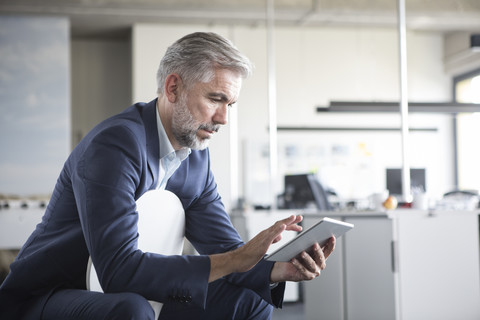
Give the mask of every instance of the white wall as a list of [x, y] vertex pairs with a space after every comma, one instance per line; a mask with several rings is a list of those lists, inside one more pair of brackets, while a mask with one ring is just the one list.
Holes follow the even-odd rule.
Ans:
[[[399, 97], [399, 77], [397, 34], [396, 29], [277, 27], [275, 31], [275, 46], [277, 82], [278, 126], [334, 126], [399, 127], [400, 120], [398, 115], [363, 114], [333, 114], [317, 113], [315, 107], [319, 105], [327, 105], [330, 100], [381, 101], [397, 101]], [[155, 95], [155, 71], [166, 47], [181, 36], [190, 32], [204, 30], [216, 31], [230, 38], [257, 66], [254, 75], [245, 81], [238, 104], [239, 142], [244, 149], [257, 154], [240, 152], [240, 188], [248, 198], [257, 195], [267, 196], [268, 161], [259, 152], [268, 142], [267, 60], [266, 33], [265, 27], [222, 27], [157, 25], [135, 25], [133, 36], [133, 46], [134, 98], [141, 100]], [[389, 166], [400, 167], [400, 133], [370, 132], [323, 132], [307, 133], [279, 133], [279, 145], [293, 144], [309, 150], [314, 142], [329, 151], [334, 143], [350, 147], [350, 153], [356, 153], [363, 146], [375, 156], [358, 161], [356, 165], [368, 164], [369, 170], [358, 175], [355, 166], [342, 171], [332, 159], [332, 154], [327, 152], [323, 154], [335, 168], [320, 172], [330, 180], [344, 181], [336, 186], [346, 196], [356, 196], [384, 188], [384, 167]], [[407, 32], [408, 61], [408, 82], [410, 101], [450, 101], [450, 80], [443, 70], [443, 39], [441, 34], [433, 33]], [[439, 194], [453, 185], [450, 117], [442, 115], [424, 115], [416, 114], [410, 116], [411, 126], [435, 128], [437, 133], [414, 133], [411, 138], [412, 166], [430, 166], [427, 183], [435, 194]], [[223, 183], [229, 184], [229, 179], [221, 181], [230, 174], [226, 165], [229, 161], [228, 154], [223, 145], [229, 138], [219, 136], [211, 145], [213, 167], [222, 194], [229, 194]], [[425, 144], [436, 147], [427, 151]], [[280, 167], [285, 169], [288, 165], [281, 162]]]
[[[345, 127], [400, 127], [399, 115], [357, 114], [333, 114], [317, 113], [314, 108], [319, 105], [327, 105], [330, 100], [381, 101], [399, 101], [399, 75], [397, 33], [394, 29], [349, 28], [277, 28], [275, 32], [278, 117], [278, 126]], [[308, 149], [315, 144], [328, 150], [322, 155], [329, 159], [327, 165], [332, 164], [332, 155], [327, 152], [336, 143], [350, 147], [350, 154], [361, 144], [365, 144], [374, 156], [367, 159], [357, 159], [356, 167], [349, 164], [345, 166], [325, 167], [321, 175], [327, 174], [334, 187], [341, 187], [340, 193], [347, 197], [359, 197], [384, 188], [384, 170], [385, 166], [400, 167], [400, 135], [395, 133], [317, 132], [308, 134], [279, 133], [279, 162], [286, 161], [280, 145], [296, 142]], [[268, 142], [267, 82], [265, 32], [264, 28], [235, 28], [235, 42], [257, 65], [256, 75], [245, 83], [239, 106], [239, 124], [248, 124], [248, 130], [240, 129], [240, 139], [251, 153], [254, 141]], [[443, 38], [441, 34], [409, 32], [407, 36], [409, 101], [450, 101], [450, 80], [443, 70]], [[414, 114], [410, 116], [411, 126], [437, 128], [438, 134], [414, 134], [411, 148], [412, 166], [433, 166], [427, 176], [430, 191], [436, 196], [453, 186], [450, 116]], [[262, 159], [248, 160], [249, 155], [244, 155], [247, 167], [242, 176], [246, 177], [244, 189], [248, 198], [265, 196], [268, 183], [265, 179], [268, 168], [258, 165]], [[321, 170], [322, 164], [309, 167], [304, 166], [301, 170]], [[422, 144], [439, 147], [427, 152]], [[365, 162], [373, 167], [365, 171]], [[280, 163], [279, 174], [285, 165]], [[264, 192], [257, 190], [260, 184]], [[262, 162], [268, 166], [268, 160]]]
[[131, 105], [132, 101], [131, 94], [131, 66], [130, 41], [126, 39], [92, 38], [74, 38], [71, 42], [72, 52], [71, 56], [72, 72], [72, 149], [97, 124], [107, 118], [122, 111]]

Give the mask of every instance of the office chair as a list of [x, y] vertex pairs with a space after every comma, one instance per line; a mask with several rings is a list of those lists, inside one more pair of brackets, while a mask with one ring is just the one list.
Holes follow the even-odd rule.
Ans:
[[328, 195], [327, 191], [323, 188], [322, 184], [316, 178], [312, 177], [310, 180], [313, 193], [316, 205], [318, 210], [323, 211], [329, 211], [333, 210], [332, 206], [329, 201], [328, 199]]
[[457, 189], [444, 193], [443, 197], [441, 201], [449, 203], [451, 207], [454, 203], [453, 208], [458, 210], [465, 209], [471, 210], [475, 209], [480, 208], [480, 196], [478, 190], [466, 190]]
[[[171, 192], [166, 190], [150, 190], [141, 196], [137, 201], [137, 210], [139, 217], [137, 226], [139, 235], [138, 242], [138, 248], [144, 252], [149, 252], [167, 255], [175, 255], [182, 254], [184, 241], [185, 229], [185, 216], [182, 204], [177, 196]], [[87, 290], [101, 292], [103, 292], [96, 271], [92, 262], [91, 257], [89, 257], [87, 267], [86, 280]], [[163, 304], [156, 301], [149, 301], [155, 313], [155, 319], [158, 319]]]

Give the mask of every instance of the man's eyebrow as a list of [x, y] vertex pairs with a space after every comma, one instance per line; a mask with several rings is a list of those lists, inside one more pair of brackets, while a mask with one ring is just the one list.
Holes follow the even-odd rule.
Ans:
[[[229, 99], [227, 95], [221, 92], [212, 92], [207, 95], [211, 98], [218, 98], [225, 102], [229, 102]], [[235, 101], [234, 101], [229, 104], [234, 104], [237, 102]]]

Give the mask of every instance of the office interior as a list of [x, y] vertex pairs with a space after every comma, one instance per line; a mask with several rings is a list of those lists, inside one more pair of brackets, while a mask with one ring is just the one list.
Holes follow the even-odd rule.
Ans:
[[[285, 313], [275, 312], [274, 319], [283, 319], [290, 305], [297, 319], [480, 319], [479, 208], [480, 174], [476, 138], [480, 136], [480, 4], [475, 1], [376, 0], [222, 1], [91, 1], [43, 1], [41, 5], [24, 0], [0, 1], [0, 140], [1, 144], [0, 169], [0, 248], [6, 260], [11, 259], [41, 217], [62, 165], [71, 150], [95, 124], [139, 101], [150, 101], [156, 97], [155, 72], [168, 44], [193, 31], [214, 31], [227, 37], [256, 64], [253, 75], [244, 81], [239, 101], [230, 111], [229, 122], [210, 143], [212, 167], [226, 208], [245, 241], [275, 221], [294, 212], [304, 214], [304, 228], [327, 216], [356, 224], [354, 230], [339, 239], [336, 250], [319, 280], [288, 286]], [[293, 175], [305, 175], [320, 183], [327, 196], [330, 207], [319, 207], [314, 197], [302, 204], [289, 205], [284, 181]], [[420, 182], [412, 184], [404, 195], [402, 167], [420, 173]], [[405, 9], [405, 46], [402, 54], [400, 12], [402, 3]], [[382, 204], [392, 194], [399, 200], [396, 209], [386, 209]], [[393, 170], [397, 180], [396, 190], [387, 187]], [[400, 112], [406, 94], [408, 113], [404, 118]]]

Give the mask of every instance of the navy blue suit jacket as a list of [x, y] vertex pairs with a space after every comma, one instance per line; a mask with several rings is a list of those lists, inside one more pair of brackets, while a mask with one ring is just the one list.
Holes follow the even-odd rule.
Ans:
[[[165, 256], [143, 252], [137, 249], [137, 223], [136, 200], [143, 194], [156, 186], [159, 172], [159, 143], [155, 113], [156, 99], [148, 103], [138, 103], [128, 108], [122, 113], [104, 121], [94, 128], [79, 144], [69, 156], [59, 177], [42, 222], [38, 225], [21, 250], [0, 290], [0, 319], [38, 319], [49, 294], [57, 289], [66, 288], [85, 289], [85, 276], [88, 257], [92, 256], [100, 281], [105, 292], [137, 292], [149, 300], [173, 303], [169, 298], [173, 296], [191, 296], [193, 305], [204, 306], [207, 292], [210, 263], [207, 255], [231, 250], [244, 244], [233, 227], [221, 201], [211, 169], [208, 150], [193, 151], [169, 180], [166, 189], [178, 195], [184, 207], [186, 218], [186, 236], [200, 254], [195, 256]], [[282, 303], [284, 285], [270, 291], [268, 279], [273, 263], [262, 261], [249, 272], [227, 276], [227, 280], [237, 285], [252, 289], [268, 302], [277, 306]]]

